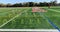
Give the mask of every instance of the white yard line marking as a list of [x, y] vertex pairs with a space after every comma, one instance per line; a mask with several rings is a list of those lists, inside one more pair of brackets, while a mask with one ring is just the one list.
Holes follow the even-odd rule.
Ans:
[[0, 29], [0, 31], [32, 31], [30, 32], [35, 31], [33, 32], [37, 31], [38, 32], [38, 31], [41, 32], [39, 31], [44, 32], [58, 32], [58, 30], [56, 29]]
[[60, 12], [60, 11], [52, 9], [46, 9], [48, 10], [58, 12]]
[[[6, 21], [6, 23], [3, 24], [0, 26], [0, 28], [2, 27], [11, 21], [14, 20], [16, 17], [20, 16], [23, 13], [27, 11], [24, 11], [18, 14], [19, 14], [9, 20], [9, 21]], [[28, 11], [28, 10], [27, 10]]]

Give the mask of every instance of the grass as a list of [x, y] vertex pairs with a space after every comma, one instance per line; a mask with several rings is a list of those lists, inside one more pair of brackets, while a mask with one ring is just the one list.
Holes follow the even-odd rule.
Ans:
[[20, 8], [20, 11], [18, 7], [17, 9], [15, 8], [0, 8], [0, 25], [1, 25], [12, 18], [13, 17], [15, 16], [26, 9], [27, 8], [22, 8], [24, 9]]
[[60, 11], [59, 8], [51, 8], [49, 9], [53, 9], [53, 10], [49, 10], [45, 8], [45, 10], [48, 10], [48, 13], [44, 14], [47, 15], [49, 17], [52, 22], [60, 28], [59, 22], [60, 20], [59, 21], [60, 17], [60, 13], [58, 12], [52, 11], [55, 10], [58, 11]]
[[[1, 27], [1, 29], [54, 29], [54, 27], [51, 26], [48, 22], [47, 19], [44, 18], [44, 17], [42, 17], [42, 15], [40, 15], [40, 13], [37, 12], [35, 12], [34, 13], [32, 12], [32, 8], [31, 7], [27, 7], [27, 8], [0, 8], [0, 25], [4, 24], [7, 21], [10, 20], [13, 17], [20, 13], [20, 12], [22, 12], [26, 10], [27, 11], [21, 14], [21, 15], [5, 25], [3, 27]], [[50, 20], [54, 22], [54, 24], [56, 24], [60, 28], [60, 25], [59, 26], [60, 22], [59, 22], [60, 20], [59, 19], [60, 19], [60, 13], [59, 12], [52, 11], [50, 9], [52, 9], [55, 10], [56, 9], [57, 11], [59, 11], [60, 9], [58, 9], [53, 7], [52, 8], [42, 8], [48, 11], [46, 13], [43, 14], [46, 15], [47, 17], [49, 17]], [[29, 8], [29, 9], [28, 9]]]

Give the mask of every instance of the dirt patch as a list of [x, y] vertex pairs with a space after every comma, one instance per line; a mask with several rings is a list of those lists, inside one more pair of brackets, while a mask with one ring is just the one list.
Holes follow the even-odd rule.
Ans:
[[32, 12], [47, 12], [47, 11], [39, 7], [32, 7]]

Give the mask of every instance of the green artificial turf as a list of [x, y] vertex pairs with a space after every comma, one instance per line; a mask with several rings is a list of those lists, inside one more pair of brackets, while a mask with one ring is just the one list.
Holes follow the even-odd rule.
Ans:
[[[32, 8], [31, 7], [28, 7], [28, 8], [15, 8], [15, 9], [12, 9], [10, 8], [10, 9], [8, 9], [8, 11], [7, 11], [7, 8], [5, 8], [5, 10], [3, 10], [3, 8], [0, 10], [1, 12], [0, 13], [1, 16], [0, 16], [1, 18], [0, 18], [0, 22], [1, 24], [0, 25], [1, 25], [16, 15], [20, 13], [19, 11], [23, 12], [23, 11], [27, 11], [23, 13], [18, 17], [13, 20], [2, 27], [1, 27], [1, 29], [54, 29], [54, 27], [51, 26], [49, 23], [48, 20], [43, 17], [42, 17], [42, 15], [41, 16], [39, 12], [32, 12]], [[52, 8], [42, 8], [48, 11], [47, 12], [43, 13], [43, 15], [46, 15], [51, 21], [54, 22], [54, 24], [56, 24], [60, 28], [60, 25], [59, 26], [60, 22], [59, 22], [60, 20], [59, 20], [60, 19], [60, 13], [59, 12], [51, 11], [49, 9], [54, 9], [55, 10], [55, 9], [59, 11], [60, 9], [54, 8], [53, 7]], [[10, 16], [13, 16], [9, 18], [7, 15], [11, 14]], [[13, 12], [9, 12], [9, 11], [14, 10], [14, 13]], [[5, 19], [8, 19], [8, 20], [4, 21], [4, 17]], [[2, 9], [3, 11], [1, 11]], [[7, 14], [6, 12], [8, 12]], [[2, 21], [1, 19], [3, 19]], [[28, 9], [28, 8], [30, 8]], [[6, 15], [4, 16], [4, 15]], [[6, 16], [6, 18], [5, 17]], [[5, 11], [6, 10], [6, 11]], [[2, 15], [1, 14], [2, 14]], [[3, 21], [3, 22], [2, 22]]]

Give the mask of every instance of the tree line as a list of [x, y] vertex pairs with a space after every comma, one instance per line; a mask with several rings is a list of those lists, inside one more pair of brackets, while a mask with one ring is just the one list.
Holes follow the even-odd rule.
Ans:
[[37, 2], [39, 3], [33, 2], [27, 2], [21, 3], [9, 4], [11, 3], [5, 4], [0, 4], [0, 7], [35, 7], [38, 6], [36, 7], [44, 6], [48, 6], [49, 3], [51, 7], [52, 6], [60, 6], [60, 2], [58, 5], [56, 1], [52, 1], [50, 2]]

